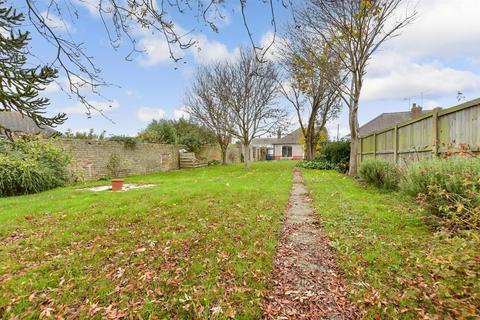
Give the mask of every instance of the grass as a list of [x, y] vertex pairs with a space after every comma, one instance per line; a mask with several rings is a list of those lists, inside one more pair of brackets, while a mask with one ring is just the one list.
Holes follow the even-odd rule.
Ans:
[[[260, 303], [270, 276], [272, 261], [281, 221], [291, 185], [292, 162], [254, 163], [252, 170], [245, 172], [240, 165], [210, 167], [202, 169], [178, 171], [125, 179], [130, 183], [155, 183], [157, 187], [127, 191], [123, 193], [79, 191], [77, 185], [33, 195], [0, 199], [0, 318], [18, 317], [24, 319], [52, 316], [82, 318], [101, 318], [136, 317], [164, 319], [224, 318], [249, 319], [261, 318]], [[97, 182], [88, 185], [99, 185], [103, 182]]]
[[425, 317], [446, 319], [451, 318], [459, 319], [478, 318], [480, 314], [480, 243], [479, 235], [473, 232], [453, 235], [438, 231], [436, 232], [426, 224], [426, 214], [418, 209], [413, 199], [398, 193], [389, 193], [361, 185], [357, 181], [332, 171], [304, 170], [305, 179], [314, 200], [314, 205], [324, 227], [331, 240], [331, 245], [338, 251], [341, 267], [344, 271], [352, 298], [360, 307], [366, 318], [382, 319], [389, 318], [416, 319]]

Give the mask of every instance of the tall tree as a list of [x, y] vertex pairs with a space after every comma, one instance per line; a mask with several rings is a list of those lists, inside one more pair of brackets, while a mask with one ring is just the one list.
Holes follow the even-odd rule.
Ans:
[[346, 71], [343, 78], [327, 77], [327, 79], [340, 79], [331, 83], [339, 90], [342, 99], [349, 108], [349, 123], [351, 135], [351, 152], [349, 170], [350, 175], [357, 175], [357, 155], [359, 132], [358, 113], [360, 97], [366, 72], [367, 65], [372, 56], [384, 42], [398, 34], [400, 30], [412, 22], [416, 15], [416, 10], [408, 6], [408, 0], [308, 0], [297, 22], [304, 32], [321, 36], [330, 49], [337, 55]]
[[[52, 50], [51, 64], [57, 68], [68, 81], [67, 90], [85, 106], [87, 115], [91, 114], [94, 110], [103, 114], [101, 109], [89, 101], [93, 94], [103, 98], [102, 88], [111, 84], [103, 78], [101, 67], [96, 64], [94, 58], [88, 51], [85, 41], [69, 31], [80, 21], [84, 19], [82, 9], [98, 16], [103, 24], [106, 39], [115, 50], [121, 46], [129, 48], [126, 59], [131, 60], [134, 55], [145, 51], [140, 39], [145, 35], [153, 36], [163, 39], [169, 51], [170, 58], [176, 62], [182, 60], [185, 55], [183, 51], [190, 48], [201, 48], [195, 34], [197, 30], [206, 27], [215, 32], [219, 32], [219, 25], [233, 13], [240, 13], [252, 45], [258, 53], [257, 58], [261, 61], [265, 53], [273, 43], [275, 37], [267, 44], [261, 47], [255, 43], [250, 29], [252, 21], [248, 21], [249, 6], [253, 4], [263, 6], [272, 27], [276, 32], [276, 10], [289, 4], [289, 0], [260, 1], [256, 0], [240, 0], [229, 2], [222, 0], [192, 0], [170, 1], [144, 0], [9, 0], [16, 9], [23, 10], [29, 20], [28, 27], [35, 31], [44, 41], [45, 46], [51, 46]], [[32, 54], [38, 53], [33, 47]], [[179, 21], [183, 22], [181, 27]]]
[[[23, 116], [29, 117], [39, 126], [54, 126], [63, 123], [66, 119], [65, 114], [58, 114], [52, 117], [45, 116], [45, 111], [46, 107], [49, 103], [49, 99], [40, 96], [40, 92], [54, 80], [57, 76], [57, 72], [54, 68], [47, 66], [28, 67], [26, 54], [29, 37], [29, 32], [13, 31], [23, 22], [24, 18], [22, 14], [16, 12], [13, 8], [4, 6], [5, 2], [0, 0], [0, 111], [14, 111], [18, 112]], [[11, 138], [13, 133], [10, 128], [0, 127], [0, 129], [5, 134]]]
[[228, 84], [223, 81], [228, 64], [219, 62], [215, 64], [201, 67], [196, 71], [194, 82], [191, 88], [186, 94], [185, 103], [187, 113], [190, 115], [190, 119], [206, 127], [214, 133], [221, 150], [222, 162], [225, 165], [228, 146], [232, 139], [232, 133], [234, 125], [232, 113], [225, 96], [223, 92], [229, 88], [224, 87]]
[[[340, 77], [340, 65], [336, 56], [331, 54], [322, 39], [312, 37], [295, 28], [290, 28], [288, 36], [281, 46], [281, 65], [284, 72], [283, 81], [281, 85], [282, 94], [295, 110], [304, 138], [306, 150], [306, 158], [311, 161], [316, 155], [318, 142], [329, 121], [337, 117], [341, 109], [341, 102], [339, 91], [326, 77]], [[329, 70], [337, 69], [335, 73]], [[326, 68], [330, 72], [325, 72]]]
[[223, 99], [232, 113], [234, 126], [230, 133], [241, 142], [243, 149], [245, 168], [248, 171], [250, 160], [250, 145], [253, 139], [269, 133], [274, 133], [280, 127], [286, 123], [287, 112], [282, 108], [277, 106], [276, 101], [279, 93], [278, 78], [278, 73], [273, 63], [269, 62], [261, 62], [257, 60], [254, 53], [250, 50], [242, 49], [237, 60], [227, 66], [227, 70], [224, 74], [222, 81], [225, 85], [225, 89], [222, 93]]

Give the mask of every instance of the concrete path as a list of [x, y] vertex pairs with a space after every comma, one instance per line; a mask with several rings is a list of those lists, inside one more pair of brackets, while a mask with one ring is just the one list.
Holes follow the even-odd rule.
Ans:
[[312, 207], [310, 198], [300, 170], [296, 169], [293, 176], [293, 183], [288, 206], [285, 215], [284, 225], [281, 238], [274, 261], [272, 290], [266, 298], [263, 308], [264, 318], [269, 319], [359, 319], [355, 308], [349, 299], [336, 262], [335, 256], [328, 244], [329, 240], [322, 229]]

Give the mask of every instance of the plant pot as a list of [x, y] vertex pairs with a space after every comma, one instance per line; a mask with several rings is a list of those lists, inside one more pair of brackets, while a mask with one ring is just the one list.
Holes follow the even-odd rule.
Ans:
[[123, 179], [112, 179], [112, 191], [121, 191], [123, 189], [124, 181]]

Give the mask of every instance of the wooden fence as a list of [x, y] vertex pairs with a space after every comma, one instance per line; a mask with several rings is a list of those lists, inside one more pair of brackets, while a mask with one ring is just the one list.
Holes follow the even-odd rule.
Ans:
[[448, 109], [435, 109], [422, 116], [364, 136], [360, 138], [359, 149], [357, 153], [359, 162], [371, 158], [382, 158], [400, 164], [404, 164], [414, 161], [438, 156], [446, 152], [457, 153], [462, 152], [466, 148], [475, 153], [480, 153], [480, 98]]

